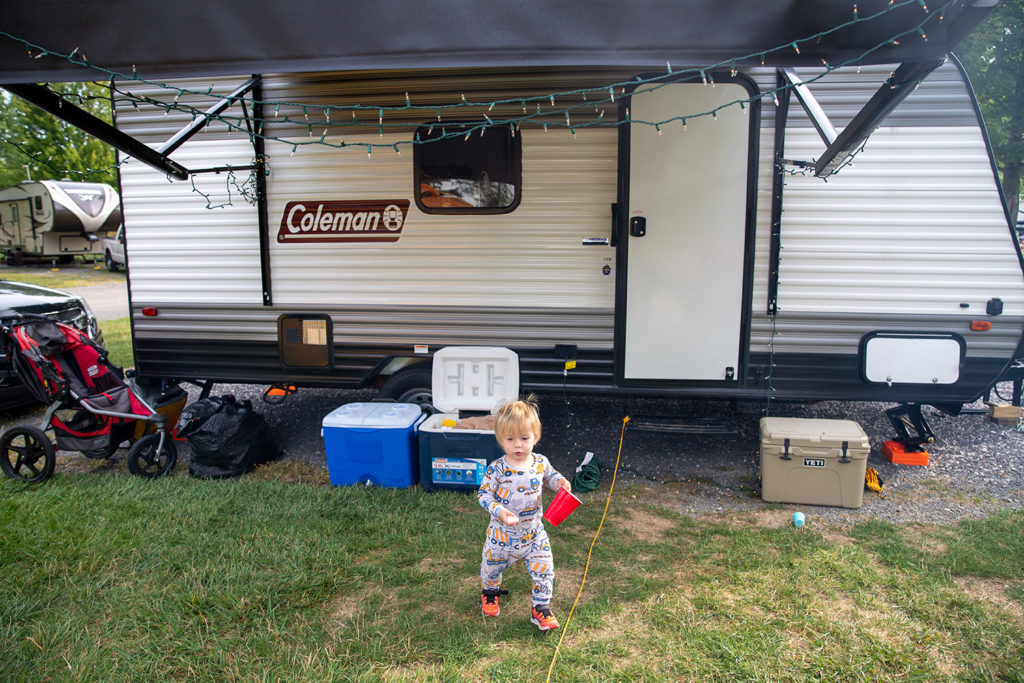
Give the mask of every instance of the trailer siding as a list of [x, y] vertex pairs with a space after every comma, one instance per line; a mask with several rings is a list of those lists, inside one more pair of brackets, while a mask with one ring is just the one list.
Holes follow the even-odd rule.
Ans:
[[[580, 388], [603, 389], [612, 385], [616, 250], [606, 246], [583, 246], [582, 239], [611, 235], [611, 204], [617, 200], [618, 147], [616, 129], [523, 129], [523, 203], [506, 215], [427, 215], [414, 205], [411, 151], [336, 149], [309, 142], [390, 143], [408, 139], [423, 114], [396, 116], [382, 132], [325, 121], [320, 113], [303, 113], [303, 105], [352, 102], [398, 105], [409, 92], [414, 102], [500, 99], [513, 92], [524, 96], [619, 79], [624, 75], [574, 70], [563, 74], [463, 73], [278, 75], [264, 79], [264, 99], [294, 102], [270, 118], [266, 132], [285, 139], [269, 142], [268, 198], [273, 306], [262, 306], [257, 209], [227, 191], [224, 175], [199, 175], [194, 182], [172, 182], [134, 161], [122, 168], [134, 328], [139, 365], [145, 373], [239, 381], [299, 379], [310, 384], [360, 383], [389, 355], [414, 355], [413, 345], [487, 344], [508, 346], [522, 353], [524, 385], [560, 386], [552, 344], [579, 344], [582, 370], [573, 380]], [[955, 65], [938, 69], [889, 116], [850, 165], [828, 181], [796, 174], [787, 178], [783, 201], [778, 316], [766, 314], [775, 110], [769, 97], [762, 104], [749, 362], [738, 385], [709, 391], [681, 384], [668, 390], [756, 397], [768, 392], [768, 374], [778, 396], [876, 399], [897, 395], [858, 381], [856, 352], [865, 333], [891, 329], [960, 333], [968, 342], [962, 384], [940, 390], [952, 402], [975, 393], [1015, 350], [1024, 324], [1024, 278], [970, 95]], [[398, 243], [277, 244], [276, 233], [288, 201], [405, 198], [411, 205]], [[328, 312], [334, 321], [335, 366], [331, 374], [281, 369], [276, 352], [276, 319], [283, 313]], [[841, 70], [815, 82], [816, 70], [799, 70], [838, 130], [847, 124], [890, 72], [888, 67]], [[190, 168], [251, 163], [251, 147], [244, 135], [215, 125], [175, 152], [174, 158]], [[156, 146], [189, 121], [180, 114], [133, 110], [120, 105], [118, 127]], [[825, 146], [794, 99], [787, 119], [786, 159], [813, 161]], [[776, 86], [774, 69], [748, 71], [764, 92]], [[986, 301], [1002, 299], [1003, 315], [985, 316]], [[993, 322], [990, 333], [968, 329], [975, 318]], [[218, 81], [213, 92], [228, 92], [244, 79]], [[140, 316], [142, 306], [159, 306], [158, 318]]]

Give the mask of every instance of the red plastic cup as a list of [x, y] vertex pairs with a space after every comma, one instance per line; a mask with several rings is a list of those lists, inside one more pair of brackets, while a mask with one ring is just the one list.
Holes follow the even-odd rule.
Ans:
[[580, 500], [568, 491], [560, 488], [556, 495], [544, 513], [543, 518], [556, 527], [563, 521], [581, 504]]

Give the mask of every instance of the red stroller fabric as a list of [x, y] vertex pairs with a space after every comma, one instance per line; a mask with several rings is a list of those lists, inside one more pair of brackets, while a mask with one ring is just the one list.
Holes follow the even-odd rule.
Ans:
[[[63, 450], [101, 451], [119, 443], [132, 429], [116, 428], [154, 414], [122, 379], [120, 370], [108, 362], [106, 352], [77, 329], [59, 322], [32, 320], [14, 327], [13, 336], [17, 344], [12, 360], [21, 379], [38, 399], [48, 403], [61, 402], [61, 408], [82, 408], [69, 420], [63, 420], [54, 413], [50, 418], [59, 448]], [[99, 415], [93, 411], [120, 413], [124, 416]]]

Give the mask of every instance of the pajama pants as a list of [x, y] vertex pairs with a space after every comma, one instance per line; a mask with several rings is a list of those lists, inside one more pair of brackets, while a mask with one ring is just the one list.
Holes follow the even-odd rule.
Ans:
[[545, 605], [550, 602], [553, 586], [554, 573], [553, 558], [548, 537], [546, 531], [541, 523], [518, 535], [510, 534], [507, 527], [493, 519], [487, 529], [487, 538], [483, 548], [481, 570], [481, 579], [484, 590], [500, 589], [503, 572], [512, 564], [519, 560], [523, 560], [532, 578], [532, 601], [534, 605]]

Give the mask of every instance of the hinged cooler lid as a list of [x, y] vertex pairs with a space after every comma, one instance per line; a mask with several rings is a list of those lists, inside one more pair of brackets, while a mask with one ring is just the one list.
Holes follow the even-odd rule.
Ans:
[[501, 347], [446, 347], [437, 351], [433, 357], [432, 384], [432, 401], [434, 406], [443, 412], [456, 412], [460, 410], [492, 411], [502, 400], [513, 400], [519, 397], [519, 375], [518, 356], [509, 349]]
[[853, 420], [773, 417], [761, 418], [761, 434], [762, 442], [781, 443], [786, 437], [807, 444], [814, 444], [829, 447], [841, 447], [843, 442], [847, 442], [850, 448], [870, 449], [868, 437], [859, 423]]
[[423, 416], [419, 405], [409, 403], [352, 403], [341, 406], [323, 418], [323, 427], [349, 427], [408, 428]]

